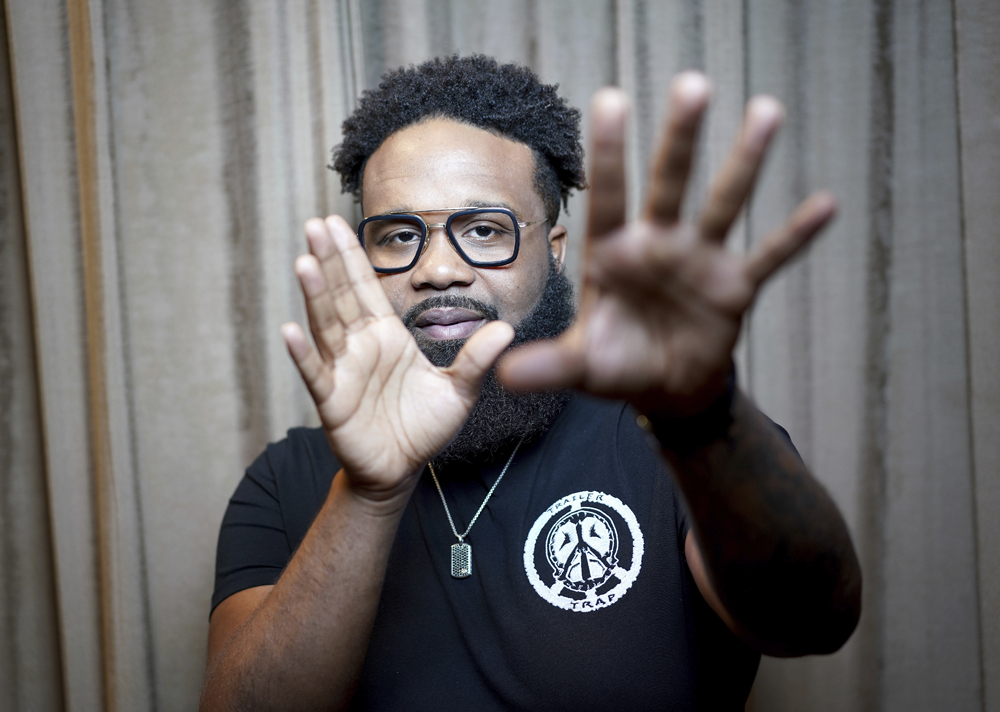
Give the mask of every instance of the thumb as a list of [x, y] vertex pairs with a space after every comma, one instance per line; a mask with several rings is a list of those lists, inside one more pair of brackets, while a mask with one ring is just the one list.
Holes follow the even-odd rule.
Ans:
[[478, 398], [481, 381], [486, 373], [514, 338], [514, 329], [508, 324], [501, 321], [492, 321], [483, 326], [472, 335], [458, 354], [453, 364], [444, 371], [452, 376], [454, 385], [462, 396], [474, 401]]
[[577, 386], [581, 383], [585, 374], [585, 362], [579, 344], [581, 334], [574, 328], [553, 341], [537, 341], [516, 349], [503, 358], [498, 368], [499, 379], [504, 386], [513, 391], [532, 391], [567, 388]]

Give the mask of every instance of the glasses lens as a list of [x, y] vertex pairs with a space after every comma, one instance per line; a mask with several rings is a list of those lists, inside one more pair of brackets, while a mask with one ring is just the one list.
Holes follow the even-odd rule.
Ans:
[[370, 220], [364, 225], [362, 236], [365, 250], [373, 266], [382, 269], [396, 269], [406, 267], [412, 263], [420, 246], [422, 231], [422, 225], [418, 219], [404, 217], [390, 217]]
[[485, 210], [453, 215], [450, 227], [451, 233], [468, 260], [475, 263], [493, 263], [508, 260], [514, 255], [516, 243], [516, 229], [513, 218], [509, 214], [502, 212], [492, 212]]

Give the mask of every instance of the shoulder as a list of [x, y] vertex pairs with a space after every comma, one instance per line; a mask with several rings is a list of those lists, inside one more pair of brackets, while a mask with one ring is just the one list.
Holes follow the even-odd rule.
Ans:
[[631, 408], [622, 401], [606, 399], [582, 393], [574, 393], [551, 429], [551, 434], [557, 437], [586, 437], [600, 432], [618, 429], [623, 422], [634, 424], [634, 414], [629, 418]]
[[296, 544], [304, 535], [328, 494], [333, 478], [340, 466], [328, 443], [324, 431], [320, 428], [297, 427], [289, 430], [284, 439], [270, 444], [247, 470], [245, 479], [253, 481], [273, 497], [281, 513], [289, 540]]
[[592, 447], [604, 450], [610, 449], [625, 457], [636, 456], [655, 464], [660, 462], [655, 449], [651, 449], [645, 433], [637, 422], [638, 413], [624, 401], [605, 399], [584, 394], [574, 394], [564, 411], [554, 425], [552, 435], [561, 440], [568, 438], [586, 442]]
[[247, 476], [254, 480], [259, 479], [265, 482], [276, 482], [289, 477], [299, 477], [304, 473], [314, 473], [323, 471], [338, 463], [329, 446], [322, 428], [295, 427], [287, 431], [285, 438], [268, 444], [263, 451], [247, 469]]
[[544, 460], [544, 471], [567, 472], [574, 484], [587, 478], [582, 474], [589, 472], [607, 487], [618, 487], [625, 491], [633, 490], [637, 492], [650, 486], [668, 472], [666, 464], [656, 449], [651, 448], [647, 436], [637, 423], [637, 413], [632, 407], [622, 401], [604, 399], [581, 394], [575, 394], [540, 444], [539, 450]]
[[285, 438], [269, 443], [251, 467], [263, 464], [272, 467], [281, 467], [293, 462], [299, 461], [320, 462], [333, 456], [326, 439], [325, 434], [321, 428], [296, 427], [287, 430]]

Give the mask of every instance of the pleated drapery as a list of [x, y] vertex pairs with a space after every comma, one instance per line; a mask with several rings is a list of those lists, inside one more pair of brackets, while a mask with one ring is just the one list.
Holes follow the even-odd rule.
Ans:
[[[864, 614], [856, 635], [835, 656], [763, 661], [749, 708], [761, 710], [1000, 710], [1000, 216], [1000, 6], [989, 0], [845, 0], [836, 3], [724, 0], [5, 0], [0, 53], [0, 710], [194, 710], [203, 675], [215, 540], [225, 503], [252, 457], [287, 429], [316, 419], [277, 333], [280, 323], [303, 316], [291, 262], [304, 248], [301, 225], [310, 216], [338, 212], [355, 221], [358, 211], [325, 164], [358, 95], [387, 69], [443, 54], [481, 52], [527, 64], [584, 110], [597, 87], [618, 83], [632, 97], [628, 153], [632, 211], [640, 205], [649, 154], [659, 135], [669, 80], [679, 69], [701, 68], [714, 80], [714, 97], [688, 207], [695, 210], [731, 143], [748, 96], [767, 91], [786, 103], [788, 118], [752, 204], [729, 240], [732, 250], [747, 250], [814, 188], [832, 188], [842, 203], [837, 221], [808, 253], [765, 290], [746, 323], [737, 356], [741, 384], [783, 426], [846, 514], [865, 570]], [[579, 275], [585, 196], [574, 196], [564, 220], [571, 234], [570, 270]]]

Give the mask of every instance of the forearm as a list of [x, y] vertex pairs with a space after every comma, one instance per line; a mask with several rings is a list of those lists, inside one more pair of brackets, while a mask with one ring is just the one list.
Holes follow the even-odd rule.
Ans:
[[410, 490], [400, 493], [398, 500], [373, 504], [353, 494], [342, 471], [335, 477], [327, 500], [281, 578], [256, 610], [209, 663], [201, 710], [346, 709], [363, 663], [383, 583], [388, 556]]
[[730, 417], [707, 425], [718, 430], [690, 449], [669, 435], [669, 422], [653, 420], [688, 505], [695, 537], [714, 590], [736, 624], [742, 637], [766, 654], [795, 655], [832, 652], [841, 646], [855, 627], [860, 611], [861, 573], [849, 534], [836, 505], [780, 433], [738, 390], [729, 408]]

